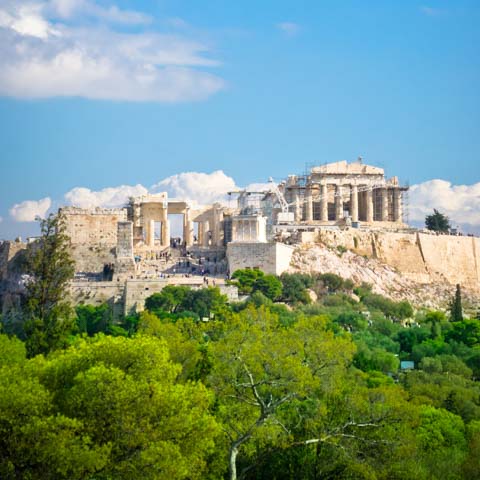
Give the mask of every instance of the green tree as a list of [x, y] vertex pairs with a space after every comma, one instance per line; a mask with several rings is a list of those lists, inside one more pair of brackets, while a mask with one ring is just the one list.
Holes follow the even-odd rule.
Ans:
[[249, 268], [245, 269], [240, 269], [235, 271], [231, 277], [234, 281], [233, 283], [238, 286], [239, 293], [244, 294], [248, 294], [252, 293], [253, 288], [256, 281], [260, 278], [264, 276], [264, 272], [258, 269], [252, 269]]
[[450, 225], [449, 218], [445, 215], [439, 212], [438, 210], [434, 209], [434, 213], [426, 216], [425, 221], [425, 225], [428, 230], [436, 231], [437, 232], [448, 233], [451, 227]]
[[26, 285], [25, 305], [23, 310], [27, 352], [30, 357], [40, 353], [47, 353], [51, 350], [65, 346], [67, 337], [74, 327], [74, 319], [73, 310], [68, 299], [68, 284], [74, 274], [74, 262], [70, 254], [69, 245], [69, 238], [66, 234], [66, 229], [64, 219], [61, 214], [51, 215], [44, 219], [40, 220], [41, 236], [37, 241], [29, 246], [27, 262], [25, 269], [30, 278]]
[[463, 315], [461, 295], [461, 288], [459, 284], [456, 284], [456, 290], [455, 295], [451, 303], [450, 310], [451, 315], [450, 317], [450, 321], [455, 322], [461, 322], [463, 319]]
[[313, 279], [310, 275], [295, 273], [291, 274], [287, 273], [283, 273], [280, 277], [283, 287], [283, 291], [282, 298], [285, 302], [294, 304], [299, 303], [307, 304], [311, 302], [307, 289], [313, 287]]
[[252, 292], [256, 292], [258, 291], [262, 293], [268, 298], [274, 301], [281, 297], [283, 288], [282, 283], [276, 276], [272, 275], [264, 275], [257, 278], [253, 286]]
[[174, 313], [181, 310], [184, 301], [190, 289], [185, 286], [166, 285], [159, 293], [154, 293], [145, 300], [145, 306], [149, 311], [153, 312], [166, 311], [164, 312]]
[[[0, 368], [0, 477], [8, 479], [84, 479], [88, 478], [129, 480], [135, 478], [156, 480], [203, 479], [214, 473], [210, 466], [215, 464], [219, 427], [209, 411], [212, 407], [213, 397], [202, 384], [195, 382], [180, 382], [181, 366], [171, 362], [166, 342], [152, 336], [139, 336], [133, 339], [99, 335], [93, 338], [79, 339], [68, 349], [54, 352], [46, 359], [39, 357]], [[19, 345], [9, 345], [6, 350], [17, 349], [20, 355]], [[4, 342], [0, 342], [0, 359], [4, 356], [1, 352]]]
[[293, 423], [298, 422], [298, 417], [285, 418], [284, 413], [288, 406], [311, 395], [330, 390], [350, 359], [354, 349], [353, 344], [347, 339], [335, 339], [332, 332], [326, 329], [326, 319], [321, 317], [302, 319], [287, 328], [279, 324], [277, 316], [262, 308], [250, 307], [226, 322], [224, 334], [218, 341], [212, 344], [213, 369], [207, 381], [217, 393], [219, 417], [224, 425], [229, 445], [230, 480], [236, 480], [238, 456], [241, 455], [241, 463], [245, 464], [252, 453], [255, 444], [263, 444], [264, 448], [280, 446], [290, 436], [289, 431]]

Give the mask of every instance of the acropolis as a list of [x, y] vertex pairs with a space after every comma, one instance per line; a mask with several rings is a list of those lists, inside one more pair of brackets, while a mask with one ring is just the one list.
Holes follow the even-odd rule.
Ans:
[[[440, 237], [409, 227], [405, 221], [407, 186], [400, 184], [397, 177], [386, 179], [383, 168], [367, 165], [359, 159], [351, 163], [341, 161], [312, 167], [303, 175], [291, 175], [278, 183], [271, 180], [268, 188], [257, 191], [241, 190], [229, 192], [230, 202], [200, 205], [181, 198], [169, 198], [166, 192], [130, 198], [126, 205], [118, 208], [83, 208], [68, 206], [59, 209], [66, 222], [66, 232], [70, 238], [72, 255], [76, 265], [76, 275], [71, 287], [74, 302], [95, 304], [107, 301], [116, 306], [119, 314], [142, 310], [144, 299], [167, 284], [182, 284], [197, 288], [207, 285], [216, 285], [231, 298], [236, 299], [236, 289], [226, 284], [229, 275], [239, 268], [259, 268], [265, 272], [278, 275], [292, 268], [292, 254], [305, 246], [319, 244], [345, 248], [363, 256], [380, 260], [408, 279], [423, 284], [441, 281], [479, 289], [480, 273], [476, 261], [480, 245], [477, 237]], [[3, 242], [0, 246], [0, 276], [5, 284], [11, 276], [15, 256], [27, 246], [21, 242]]]

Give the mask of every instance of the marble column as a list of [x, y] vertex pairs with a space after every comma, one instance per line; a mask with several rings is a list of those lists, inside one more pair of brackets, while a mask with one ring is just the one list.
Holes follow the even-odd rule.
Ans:
[[356, 184], [352, 184], [351, 187], [350, 208], [350, 213], [352, 221], [353, 222], [358, 222], [359, 218], [358, 201], [358, 188]]
[[388, 211], [389, 211], [388, 198], [388, 189], [386, 188], [381, 189], [382, 195], [382, 206], [381, 219], [384, 223], [385, 222], [389, 220], [389, 216]]
[[323, 223], [328, 221], [328, 187], [326, 183], [321, 184], [320, 196], [321, 194], [320, 205], [320, 219]]
[[170, 244], [170, 231], [168, 223], [168, 212], [167, 208], [162, 209], [161, 220], [162, 224], [161, 233], [161, 245], [164, 246], [169, 246]]
[[216, 246], [223, 246], [223, 232], [221, 228], [221, 224], [223, 220], [223, 213], [220, 208], [214, 206], [214, 218], [213, 220], [214, 224], [212, 227], [213, 236], [212, 240], [212, 244]]
[[155, 241], [155, 222], [152, 218], [152, 220], [148, 220], [146, 224], [146, 242], [149, 247], [154, 247]]
[[197, 243], [200, 247], [203, 243], [204, 231], [204, 227], [203, 222], [197, 222], [198, 224], [198, 228]]
[[312, 192], [311, 188], [307, 188], [306, 193], [306, 205], [305, 220], [310, 223], [313, 219], [313, 205]]
[[343, 219], [343, 190], [342, 185], [338, 184], [335, 187], [335, 220], [338, 221]]
[[298, 224], [301, 221], [302, 217], [302, 212], [300, 198], [298, 190], [297, 191], [295, 197], [295, 220]]
[[394, 221], [397, 222], [402, 222], [403, 220], [402, 204], [401, 200], [401, 196], [402, 194], [400, 189], [396, 188], [393, 191], [393, 197], [394, 203], [393, 201], [394, 211]]
[[209, 221], [204, 221], [203, 224], [203, 239], [202, 246], [207, 247], [209, 246], [209, 229], [210, 231]]
[[188, 208], [187, 208], [184, 213], [183, 232], [183, 236], [186, 248], [187, 247], [189, 247], [193, 245], [193, 223], [190, 219], [190, 212]]
[[372, 223], [374, 218], [373, 199], [373, 191], [374, 190], [370, 189], [365, 192], [366, 194], [366, 222], [368, 223]]

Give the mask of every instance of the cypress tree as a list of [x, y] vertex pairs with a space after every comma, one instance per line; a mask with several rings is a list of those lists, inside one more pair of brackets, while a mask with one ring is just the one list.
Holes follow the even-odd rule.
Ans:
[[461, 298], [461, 291], [460, 284], [456, 284], [456, 290], [455, 295], [452, 301], [450, 310], [451, 312], [451, 316], [450, 320], [453, 322], [459, 322], [463, 320], [463, 316]]

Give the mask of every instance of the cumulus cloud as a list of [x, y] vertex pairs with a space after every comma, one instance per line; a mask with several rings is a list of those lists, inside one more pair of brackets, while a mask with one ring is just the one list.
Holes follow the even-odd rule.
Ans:
[[292, 22], [281, 22], [276, 24], [276, 27], [288, 36], [294, 36], [298, 34], [300, 30], [300, 26], [296, 23]]
[[[241, 190], [233, 178], [227, 175], [222, 170], [218, 170], [210, 173], [196, 172], [186, 172], [170, 176], [159, 181], [149, 188], [139, 184], [133, 186], [125, 185], [110, 187], [95, 191], [85, 187], [76, 187], [65, 194], [64, 198], [68, 205], [84, 208], [99, 207], [120, 207], [125, 205], [130, 197], [134, 197], [151, 193], [167, 192], [169, 198], [176, 198], [188, 201], [196, 205], [206, 205], [218, 202], [227, 205], [229, 200], [228, 192]], [[270, 189], [270, 183], [253, 183], [245, 187], [249, 190], [260, 191], [266, 191]]]
[[468, 228], [473, 226], [475, 230], [480, 230], [480, 182], [470, 185], [454, 185], [450, 182], [439, 179], [434, 179], [410, 187], [409, 200], [409, 214], [410, 220], [417, 222], [423, 222], [426, 215], [431, 214], [435, 208], [445, 214], [449, 217], [452, 225], [460, 225]]
[[9, 212], [11, 216], [15, 221], [22, 222], [32, 222], [38, 217], [44, 218], [46, 214], [52, 203], [50, 198], [47, 197], [37, 201], [31, 200], [27, 200], [12, 206]]
[[65, 200], [71, 205], [83, 208], [98, 207], [119, 207], [125, 205], [128, 201], [129, 197], [143, 195], [148, 193], [147, 189], [138, 183], [136, 186], [121, 185], [121, 186], [105, 188], [98, 191], [93, 191], [87, 188], [81, 187], [76, 187], [65, 194]]
[[236, 190], [238, 189], [233, 178], [225, 174], [221, 169], [210, 174], [197, 172], [186, 172], [171, 176], [159, 182], [152, 187], [152, 192], [161, 192], [165, 191], [172, 197], [176, 197], [200, 204], [209, 204], [217, 202], [224, 203], [228, 200], [227, 192]]
[[[141, 101], [179, 102], [205, 99], [224, 87], [224, 80], [203, 68], [218, 66], [218, 62], [209, 57], [210, 49], [208, 45], [181, 35], [142, 30], [142, 26], [149, 18], [137, 12], [122, 11], [115, 6], [105, 8], [90, 0], [64, 0], [46, 1], [8, 0], [0, 3], [0, 95], [26, 98], [61, 96], [77, 96], [94, 99]], [[116, 29], [114, 23], [139, 24], [132, 34]], [[98, 22], [81, 22], [84, 16], [94, 17]]]

